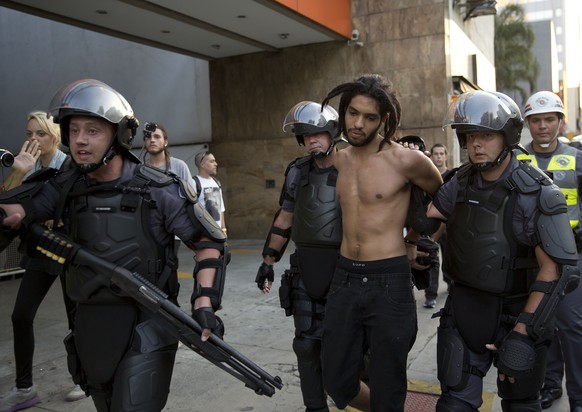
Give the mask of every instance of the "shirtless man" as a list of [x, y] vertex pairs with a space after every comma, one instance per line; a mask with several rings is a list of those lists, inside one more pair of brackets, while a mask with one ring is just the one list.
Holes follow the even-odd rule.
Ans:
[[[408, 353], [415, 340], [417, 329], [416, 308], [409, 261], [416, 257], [415, 243], [404, 243], [403, 230], [409, 205], [412, 184], [433, 195], [442, 183], [439, 171], [427, 156], [416, 150], [411, 150], [393, 142], [393, 137], [400, 120], [401, 107], [389, 84], [380, 75], [365, 75], [353, 82], [342, 84], [331, 91], [323, 102], [323, 107], [334, 97], [340, 95], [338, 134], [343, 133], [351, 146], [337, 153], [335, 164], [338, 170], [337, 193], [342, 211], [343, 233], [339, 259], [328, 297], [326, 315], [324, 322], [322, 357], [326, 390], [340, 409], [350, 405], [362, 410], [403, 411], [405, 402], [407, 385], [406, 369]], [[370, 349], [369, 387], [359, 381], [364, 355]]]

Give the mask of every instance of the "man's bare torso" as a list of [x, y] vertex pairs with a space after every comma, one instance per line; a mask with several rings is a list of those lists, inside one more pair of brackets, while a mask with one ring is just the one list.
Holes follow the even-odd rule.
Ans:
[[404, 148], [395, 143], [385, 144], [382, 150], [378, 152], [379, 138], [364, 147], [349, 147], [338, 152], [335, 163], [338, 170], [337, 193], [342, 208], [343, 234], [341, 249], [341, 255], [349, 259], [363, 261], [380, 260], [407, 254], [403, 240], [403, 230], [409, 205], [411, 182], [415, 183], [428, 192], [434, 193], [440, 184], [440, 175], [430, 160], [420, 152]]

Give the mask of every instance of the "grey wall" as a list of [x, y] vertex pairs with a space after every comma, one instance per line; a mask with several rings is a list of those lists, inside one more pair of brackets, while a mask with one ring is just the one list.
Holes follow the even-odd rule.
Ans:
[[[142, 126], [147, 120], [162, 123], [168, 130], [171, 146], [180, 145], [194, 147], [211, 141], [210, 96], [208, 62], [117, 39], [0, 7], [0, 111], [2, 122], [0, 137], [0, 146], [17, 153], [23, 143], [26, 114], [32, 110], [46, 110], [51, 98], [58, 89], [72, 81], [83, 78], [95, 78], [108, 84], [123, 94], [130, 103]], [[138, 148], [142, 145], [141, 126], [135, 141]], [[179, 158], [180, 148], [174, 148], [171, 154]]]

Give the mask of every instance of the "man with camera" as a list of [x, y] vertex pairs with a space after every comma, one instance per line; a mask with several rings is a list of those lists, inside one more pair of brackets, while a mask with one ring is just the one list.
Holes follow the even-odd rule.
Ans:
[[143, 132], [144, 138], [144, 147], [146, 151], [143, 157], [143, 161], [146, 165], [157, 168], [167, 173], [169, 172], [173, 173], [195, 188], [196, 186], [191, 173], [186, 163], [182, 160], [171, 156], [168, 148], [168, 135], [166, 130], [162, 125], [146, 121]]

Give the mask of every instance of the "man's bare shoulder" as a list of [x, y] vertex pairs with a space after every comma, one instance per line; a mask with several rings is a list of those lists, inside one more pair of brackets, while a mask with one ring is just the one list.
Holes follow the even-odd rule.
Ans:
[[350, 146], [337, 151], [335, 155], [334, 162], [334, 166], [339, 170], [348, 160], [350, 156], [350, 153], [353, 148]]
[[402, 167], [407, 168], [412, 168], [416, 167], [420, 164], [425, 164], [432, 161], [420, 150], [414, 150], [393, 142], [391, 145], [386, 145], [387, 150], [391, 155], [395, 157]]

